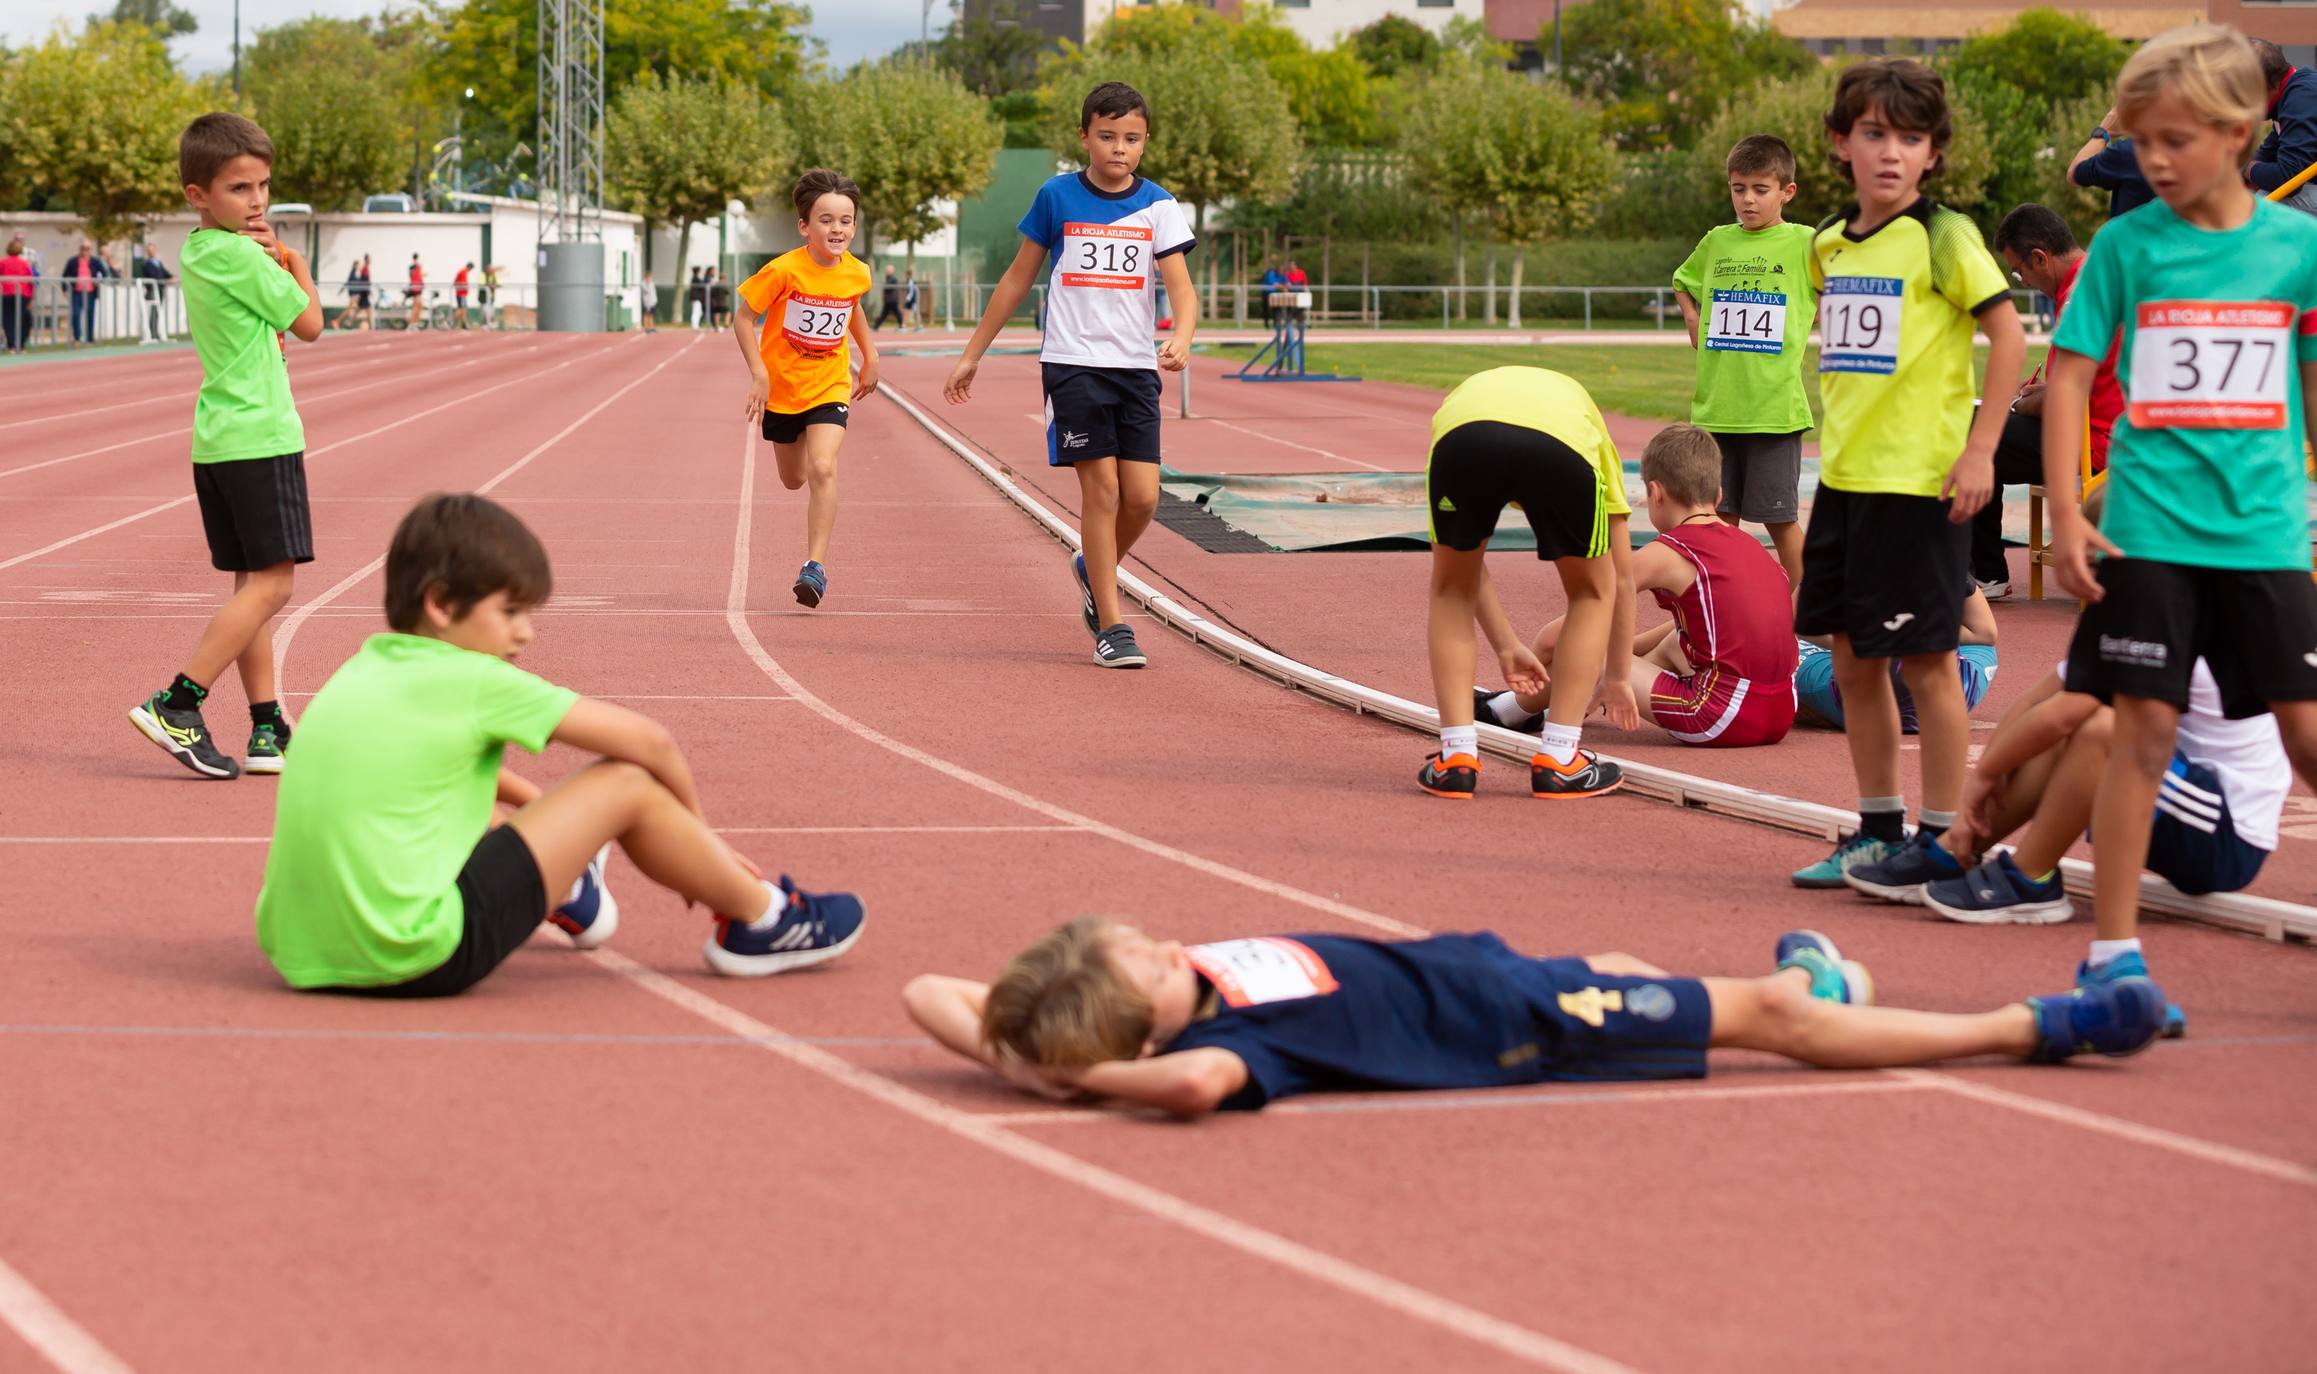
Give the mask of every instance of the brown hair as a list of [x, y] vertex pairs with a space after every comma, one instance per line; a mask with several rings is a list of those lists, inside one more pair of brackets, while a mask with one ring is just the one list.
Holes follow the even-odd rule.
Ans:
[[[2171, 30], [2152, 39], [2130, 56], [2118, 76], [2115, 102], [2120, 122], [2129, 130], [2134, 116], [2170, 91], [2210, 126], [2223, 128], [2240, 123], [2256, 127], [2267, 115], [2268, 88], [2252, 45], [2232, 27], [2200, 25]], [[2249, 133], [2242, 154], [2249, 156], [2255, 142]]]
[[860, 213], [861, 191], [854, 181], [831, 169], [815, 168], [803, 173], [795, 185], [792, 196], [799, 221], [808, 220], [819, 198], [827, 194], [843, 195], [852, 201], [856, 215]]
[[546, 601], [552, 592], [552, 573], [547, 554], [535, 534], [512, 512], [483, 496], [469, 493], [433, 493], [422, 498], [404, 517], [393, 534], [385, 562], [385, 612], [391, 629], [415, 634], [423, 623], [426, 593], [433, 591], [458, 619], [495, 592], [505, 591], [512, 602], [531, 607]]
[[1774, 135], [1758, 134], [1742, 138], [1732, 148], [1726, 160], [1726, 173], [1731, 176], [1770, 175], [1782, 186], [1796, 181], [1797, 160], [1790, 146]]
[[274, 145], [263, 129], [249, 118], [227, 112], [212, 112], [195, 118], [181, 134], [179, 151], [180, 185], [208, 187], [226, 164], [241, 155], [255, 156], [271, 167], [276, 157]]
[[1152, 122], [1150, 108], [1144, 96], [1134, 87], [1124, 82], [1111, 81], [1099, 84], [1090, 91], [1082, 103], [1080, 131], [1088, 130], [1096, 117], [1122, 118], [1139, 112], [1148, 124]]
[[1714, 506], [1721, 490], [1721, 451], [1712, 434], [1690, 423], [1674, 423], [1659, 431], [1646, 445], [1639, 468], [1645, 482], [1657, 482], [1672, 500], [1691, 506]]
[[1035, 1066], [1079, 1068], [1100, 1062], [1137, 1059], [1151, 1033], [1154, 1015], [1148, 998], [1119, 972], [1107, 952], [1112, 922], [1096, 917], [1080, 917], [1048, 933], [1010, 960], [988, 989], [980, 1031], [984, 1042]]
[[[1879, 106], [1885, 121], [1895, 130], [1927, 134], [1931, 139], [1935, 160], [1926, 167], [1924, 180], [1936, 174], [1952, 136], [1952, 121], [1943, 78], [1930, 67], [1910, 58], [1880, 58], [1858, 63], [1841, 73], [1831, 107], [1822, 121], [1831, 134], [1846, 136], [1869, 111]], [[1837, 155], [1834, 163], [1847, 179], [1852, 175], [1848, 162]]]

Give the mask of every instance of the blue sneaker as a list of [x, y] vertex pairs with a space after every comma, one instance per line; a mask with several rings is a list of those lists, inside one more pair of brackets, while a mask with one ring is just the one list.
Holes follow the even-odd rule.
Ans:
[[2041, 925], [2067, 922], [2073, 915], [2072, 905], [2057, 874], [2049, 882], [2039, 882], [2021, 872], [2008, 851], [1992, 858], [1960, 877], [1933, 880], [1922, 891], [1921, 905], [1943, 918], [1964, 923]]
[[1860, 893], [1894, 903], [1921, 904], [1923, 886], [1932, 881], [1963, 876], [1962, 865], [1939, 844], [1937, 837], [1919, 829], [1909, 843], [1879, 862], [1853, 862], [1843, 873], [1843, 882]]
[[[2150, 982], [2149, 971], [2141, 954], [2137, 952], [2127, 952], [2095, 969], [2087, 962], [2079, 964], [2075, 984], [2078, 989], [2133, 981]], [[2162, 1033], [2164, 1038], [2182, 1038], [2185, 1034], [2186, 1020], [2184, 1011], [2167, 1000]]]
[[858, 939], [865, 919], [861, 901], [849, 893], [810, 894], [797, 890], [788, 876], [783, 874], [774, 888], [772, 909], [754, 922], [718, 917], [717, 933], [704, 947], [704, 957], [712, 970], [731, 977], [759, 977], [827, 962], [846, 952]]
[[1794, 872], [1790, 878], [1795, 886], [1808, 889], [1832, 889], [1844, 886], [1844, 874], [1853, 866], [1880, 862], [1895, 855], [1901, 846], [1855, 834], [1844, 838], [1827, 858]]
[[806, 562], [800, 569], [792, 588], [796, 601], [807, 608], [817, 607], [826, 595], [828, 580], [824, 566], [816, 560]]
[[1872, 977], [1857, 961], [1844, 960], [1830, 938], [1816, 931], [1796, 930], [1780, 936], [1776, 948], [1777, 967], [1781, 970], [1792, 967], [1803, 968], [1811, 977], [1811, 996], [1820, 1000], [1853, 1005], [1871, 1005], [1874, 999]]
[[567, 933], [577, 949], [587, 950], [599, 947], [608, 941], [617, 928], [619, 909], [605, 882], [604, 870], [610, 848], [607, 843], [594, 857], [574, 884], [566, 899], [548, 915], [548, 922]]
[[1083, 621], [1089, 633], [1098, 635], [1101, 629], [1096, 604], [1092, 595], [1083, 554], [1079, 553], [1072, 556], [1072, 571], [1081, 595]]
[[2028, 1056], [2031, 1062], [2056, 1063], [2079, 1053], [2096, 1053], [2111, 1057], [2124, 1057], [2142, 1051], [2159, 1036], [2165, 1024], [2168, 1004], [2160, 988], [2144, 976], [2080, 985], [2066, 994], [2031, 998], [2028, 1003], [2035, 1016], [2039, 1044]]

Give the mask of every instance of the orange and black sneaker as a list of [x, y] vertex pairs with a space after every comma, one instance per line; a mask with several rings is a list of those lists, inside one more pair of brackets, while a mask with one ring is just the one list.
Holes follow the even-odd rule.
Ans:
[[1433, 795], [1453, 799], [1472, 799], [1475, 794], [1480, 763], [1476, 757], [1460, 753], [1443, 758], [1436, 753], [1428, 758], [1418, 777], [1419, 787]]
[[1557, 765], [1542, 753], [1533, 756], [1530, 765], [1533, 797], [1563, 799], [1590, 797], [1616, 789], [1623, 781], [1622, 771], [1615, 763], [1602, 761], [1590, 751], [1578, 750], [1567, 765]]

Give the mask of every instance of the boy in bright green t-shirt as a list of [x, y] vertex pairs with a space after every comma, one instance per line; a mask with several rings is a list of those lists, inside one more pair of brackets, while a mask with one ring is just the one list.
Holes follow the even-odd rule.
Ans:
[[[186, 311], [203, 372], [193, 423], [194, 488], [214, 568], [234, 574], [234, 595], [209, 622], [196, 649], [172, 682], [128, 712], [137, 730], [200, 776], [216, 779], [282, 771], [290, 730], [277, 702], [270, 623], [291, 597], [294, 565], [314, 559], [303, 457], [304, 433], [289, 388], [282, 332], [312, 343], [323, 331], [318, 294], [304, 258], [278, 241], [266, 220], [274, 147], [260, 126], [237, 114], [208, 113], [192, 121], [180, 139], [180, 173], [186, 198], [199, 213], [200, 225], [185, 243], [181, 263]], [[199, 708], [228, 665], [238, 666], [253, 721], [244, 765], [217, 749]]]
[[[546, 682], [511, 663], [532, 638], [531, 610], [551, 593], [552, 571], [537, 538], [510, 512], [479, 495], [427, 496], [398, 525], [385, 561], [387, 633], [374, 635], [317, 692], [301, 719], [298, 767], [285, 773], [255, 921], [260, 945], [290, 986], [398, 997], [449, 996], [475, 984], [549, 920], [584, 950], [609, 940], [619, 912], [602, 879], [610, 844], [617, 842], [644, 875], [715, 913], [719, 929], [703, 951], [712, 970], [732, 976], [760, 976], [828, 961], [851, 947], [862, 927], [862, 904], [850, 894], [804, 894], [783, 875], [776, 887], [705, 823], [687, 762], [665, 729], [644, 716]], [[501, 766], [509, 742], [535, 753], [557, 741], [604, 756], [545, 792]], [[520, 809], [494, 828], [494, 802]]]
[[1815, 311], [1815, 291], [1810, 272], [1812, 229], [1783, 222], [1782, 209], [1796, 195], [1796, 161], [1790, 146], [1773, 135], [1741, 138], [1726, 160], [1729, 188], [1738, 223], [1716, 227], [1702, 239], [1672, 278], [1693, 346], [1699, 350], [1691, 422], [1713, 435], [1722, 453], [1722, 480], [1717, 512], [1729, 525], [1748, 519], [1765, 525], [1791, 586], [1800, 582], [1802, 535], [1798, 520], [1802, 434], [1813, 426], [1801, 369]]

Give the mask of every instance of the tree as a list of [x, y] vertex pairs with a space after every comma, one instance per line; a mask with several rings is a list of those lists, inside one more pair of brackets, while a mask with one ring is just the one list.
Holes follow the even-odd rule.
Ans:
[[1306, 141], [1327, 146], [1355, 146], [1371, 141], [1380, 127], [1372, 77], [1354, 54], [1340, 50], [1316, 51], [1280, 19], [1276, 10], [1264, 3], [1247, 6], [1236, 21], [1222, 19], [1210, 8], [1184, 2], [1121, 7], [1093, 33], [1086, 50], [1124, 59], [1188, 58], [1221, 66], [1243, 61], [1259, 64], [1287, 96], [1287, 106]]
[[1034, 85], [1038, 55], [1047, 48], [1048, 38], [1034, 26], [1032, 0], [991, 0], [975, 5], [957, 4], [957, 15], [934, 46], [936, 59], [959, 77], [969, 90], [993, 100]]
[[621, 205], [644, 218], [647, 241], [653, 224], [673, 223], [680, 251], [674, 280], [682, 281], [687, 267], [688, 229], [694, 223], [725, 212], [731, 201], [755, 202], [775, 187], [791, 166], [794, 144], [778, 106], [750, 84], [711, 74], [663, 79], [648, 71], [622, 91], [607, 118], [606, 185]]
[[138, 24], [155, 29], [167, 36], [180, 36], [194, 33], [198, 27], [198, 17], [169, 0], [116, 0], [110, 14], [105, 16], [91, 16], [91, 23], [103, 22], [108, 19], [114, 23]]
[[840, 80], [814, 89], [803, 101], [812, 111], [811, 124], [798, 130], [808, 161], [842, 170], [862, 187], [864, 213], [878, 234], [909, 245], [909, 265], [914, 270], [916, 243], [932, 235], [948, 222], [936, 202], [961, 200], [984, 189], [993, 175], [1003, 128], [984, 103], [948, 71], [914, 61], [858, 65]]
[[396, 185], [403, 169], [403, 151], [413, 139], [406, 121], [401, 86], [406, 75], [381, 43], [370, 21], [315, 17], [260, 31], [247, 57], [245, 87], [254, 114], [276, 144], [275, 187], [283, 199], [307, 201], [321, 211], [358, 208], [364, 195]]
[[1956, 81], [2006, 85], [2048, 107], [2052, 92], [2065, 101], [2087, 91], [2111, 85], [2128, 55], [2129, 47], [2087, 19], [2046, 8], [2029, 10], [2001, 30], [1976, 36], [1961, 44], [1943, 65]]
[[1740, 26], [1729, 0], [1591, 0], [1569, 12], [1562, 21], [1567, 78], [1574, 88], [1598, 104], [1620, 148], [1690, 147], [1737, 87], [1748, 80], [1800, 77], [1817, 65], [1804, 48], [1759, 26]]
[[1514, 246], [1510, 326], [1520, 328], [1520, 290], [1527, 245], [1585, 226], [1618, 175], [1618, 161], [1605, 143], [1600, 118], [1579, 108], [1566, 90], [1553, 83], [1538, 83], [1502, 69], [1456, 62], [1423, 83], [1412, 96], [1402, 144], [1417, 178], [1463, 212], [1481, 214], [1499, 236]]
[[1413, 21], [1398, 14], [1387, 14], [1382, 18], [1346, 35], [1343, 43], [1378, 77], [1388, 79], [1425, 70], [1437, 64], [1442, 51], [1439, 38]]
[[93, 24], [77, 38], [59, 29], [38, 46], [12, 55], [6, 100], [0, 103], [0, 146], [13, 146], [13, 177], [56, 209], [60, 202], [85, 217], [96, 234], [109, 238], [127, 234], [138, 216], [165, 212], [183, 204], [176, 157], [179, 133], [211, 101], [177, 73], [157, 33], [146, 25], [105, 22]]

